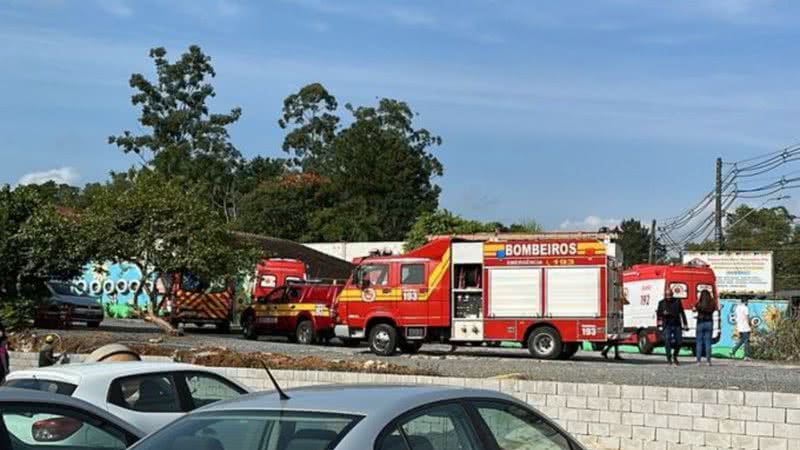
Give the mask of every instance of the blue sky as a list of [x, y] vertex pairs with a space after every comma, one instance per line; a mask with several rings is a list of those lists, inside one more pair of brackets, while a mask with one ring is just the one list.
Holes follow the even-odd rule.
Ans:
[[243, 117], [231, 130], [233, 142], [245, 155], [279, 156], [283, 133], [276, 124], [283, 97], [309, 82], [320, 81], [343, 103], [366, 104], [381, 96], [407, 100], [419, 114], [418, 123], [443, 137], [444, 144], [434, 151], [444, 164], [442, 206], [473, 218], [508, 222], [534, 217], [549, 228], [590, 228], [625, 217], [649, 219], [673, 216], [700, 199], [712, 187], [714, 160], [718, 156], [731, 161], [775, 150], [799, 140], [800, 3], [763, 0], [587, 0], [581, 1], [483, 0], [433, 1], [341, 0], [247, 1], [231, 0], [2, 0], [0, 8], [0, 183], [19, 183], [54, 178], [76, 184], [106, 179], [108, 171], [123, 169], [136, 161], [106, 143], [107, 137], [126, 129], [137, 129], [127, 81], [132, 72], [153, 73], [147, 49], [164, 45], [173, 57], [195, 42], [211, 55], [217, 72], [215, 110], [243, 107]]

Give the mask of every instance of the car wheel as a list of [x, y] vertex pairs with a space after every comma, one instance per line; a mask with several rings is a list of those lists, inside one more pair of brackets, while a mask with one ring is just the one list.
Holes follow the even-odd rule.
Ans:
[[257, 340], [258, 336], [255, 324], [255, 319], [253, 315], [248, 315], [244, 320], [242, 326], [242, 330], [244, 338], [248, 340]]
[[397, 345], [397, 331], [394, 326], [387, 324], [378, 324], [371, 329], [369, 337], [369, 343], [371, 351], [375, 354], [381, 356], [392, 356], [395, 352]]
[[653, 353], [654, 344], [649, 340], [648, 335], [646, 331], [640, 331], [638, 335], [637, 341], [638, 349], [641, 354], [649, 355]]
[[87, 325], [90, 328], [97, 328], [100, 326], [101, 322], [97, 321], [91, 321], [93, 322], [88, 322]]
[[295, 332], [295, 338], [298, 344], [309, 345], [313, 344], [316, 340], [315, 332], [313, 324], [310, 320], [302, 320], [297, 326]]
[[422, 342], [414, 341], [406, 341], [401, 344], [400, 348], [403, 353], [414, 354], [418, 353], [423, 344]]
[[528, 341], [528, 348], [530, 353], [535, 357], [541, 359], [557, 359], [561, 354], [563, 346], [561, 338], [557, 330], [549, 326], [536, 328], [530, 335]]

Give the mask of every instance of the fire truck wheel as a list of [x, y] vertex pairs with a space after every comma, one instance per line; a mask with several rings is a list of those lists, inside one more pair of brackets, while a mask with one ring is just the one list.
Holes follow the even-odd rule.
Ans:
[[564, 343], [561, 354], [559, 355], [559, 359], [565, 360], [569, 359], [575, 355], [580, 348], [580, 343], [576, 342], [572, 342], [568, 343]]
[[369, 345], [372, 352], [377, 355], [382, 356], [390, 356], [394, 354], [397, 346], [397, 330], [392, 325], [386, 324], [378, 324], [371, 329], [369, 337]]
[[403, 353], [411, 354], [415, 354], [419, 351], [423, 344], [420, 342], [412, 342], [406, 341], [401, 344], [400, 348]]
[[309, 320], [304, 320], [298, 324], [295, 331], [295, 338], [297, 343], [305, 345], [309, 345], [313, 344], [316, 340], [315, 331], [312, 322]]
[[639, 352], [646, 355], [652, 354], [654, 346], [652, 342], [648, 338], [647, 332], [641, 330], [638, 335], [637, 341]]
[[242, 330], [244, 338], [248, 340], [256, 340], [258, 337], [255, 324], [255, 320], [252, 315], [248, 315], [243, 321], [242, 326]]
[[563, 345], [559, 333], [552, 327], [546, 326], [535, 329], [530, 335], [528, 341], [528, 348], [530, 353], [535, 357], [541, 359], [557, 359], [561, 354]]

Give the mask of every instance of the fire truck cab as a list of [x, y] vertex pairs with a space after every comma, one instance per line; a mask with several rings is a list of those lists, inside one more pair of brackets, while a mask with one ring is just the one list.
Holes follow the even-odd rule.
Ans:
[[[686, 314], [689, 330], [683, 334], [683, 343], [693, 350], [695, 349], [696, 323], [697, 314], [693, 310], [702, 291], [706, 290], [711, 293], [719, 311], [719, 300], [717, 292], [715, 274], [710, 267], [703, 265], [666, 265], [642, 264], [633, 266], [624, 272], [624, 291], [627, 302], [624, 307], [625, 330], [631, 335], [625, 342], [638, 346], [641, 353], [650, 354], [656, 346], [663, 345], [663, 340], [657, 329], [657, 320], [656, 313], [659, 301], [663, 299], [667, 290], [671, 290], [673, 296], [680, 299]], [[714, 316], [714, 328], [712, 336], [713, 344], [720, 340], [720, 315], [717, 311]]]
[[254, 299], [266, 296], [276, 287], [292, 283], [298, 283], [306, 280], [307, 276], [306, 266], [304, 262], [296, 259], [280, 258], [271, 258], [260, 261], [256, 267], [256, 280], [253, 290], [253, 297]]
[[527, 347], [533, 356], [544, 359], [569, 358], [577, 351], [582, 341], [604, 342], [620, 338], [623, 331], [622, 302], [621, 252], [609, 233], [544, 233], [533, 235], [519, 235], [436, 237], [421, 247], [402, 255], [365, 258], [355, 270], [336, 302], [336, 336], [345, 339], [366, 339], [375, 354], [389, 356], [397, 351], [416, 352], [424, 342], [448, 342], [454, 345], [516, 341]]

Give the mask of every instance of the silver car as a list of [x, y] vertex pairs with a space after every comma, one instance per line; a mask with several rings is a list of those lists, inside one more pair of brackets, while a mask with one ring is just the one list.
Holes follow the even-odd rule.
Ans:
[[214, 404], [197, 410], [172, 423], [134, 446], [131, 450], [463, 450], [586, 450], [561, 428], [525, 404], [507, 395], [491, 391], [439, 386], [335, 385], [287, 390], [288, 398], [283, 398], [276, 393], [258, 393]]

